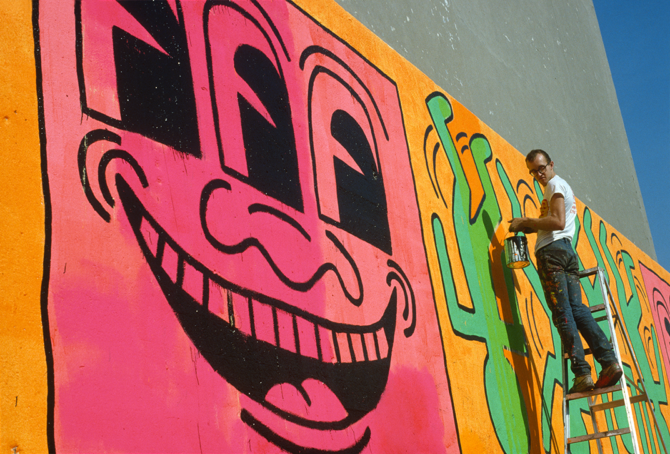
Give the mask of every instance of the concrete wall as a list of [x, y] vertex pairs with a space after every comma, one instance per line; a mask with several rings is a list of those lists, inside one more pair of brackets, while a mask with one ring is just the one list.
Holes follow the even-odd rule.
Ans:
[[[563, 431], [560, 344], [532, 257], [530, 266], [514, 271], [505, 266], [506, 219], [538, 213], [543, 193], [524, 168], [522, 154], [486, 122], [330, 0], [255, 2], [114, 2], [49, 0], [2, 10], [9, 32], [0, 49], [14, 71], [3, 76], [3, 215], [0, 347], [0, 450], [24, 452], [376, 452], [523, 453], [562, 452]], [[650, 411], [635, 412], [643, 453], [660, 452], [659, 437], [669, 439], [670, 273], [580, 199], [574, 245], [584, 268], [603, 267], [633, 344], [622, 356], [624, 368], [635, 380], [644, 379], [660, 428], [653, 428]], [[585, 402], [572, 403], [571, 435], [581, 435], [592, 429]], [[584, 302], [592, 306], [603, 302], [597, 282], [582, 278]], [[605, 453], [633, 450], [626, 438], [603, 442]], [[627, 425], [621, 409], [598, 419], [598, 424]], [[595, 446], [581, 445], [572, 452], [597, 452]]]
[[557, 164], [558, 173], [571, 181], [576, 194], [651, 257], [656, 258], [645, 210], [592, 0], [571, 0], [559, 2], [548, 0], [521, 0], [514, 2], [430, 0], [419, 3], [408, 0], [376, 3], [364, 0], [336, 0], [350, 13], [490, 126], [523, 154], [534, 148], [546, 149]]

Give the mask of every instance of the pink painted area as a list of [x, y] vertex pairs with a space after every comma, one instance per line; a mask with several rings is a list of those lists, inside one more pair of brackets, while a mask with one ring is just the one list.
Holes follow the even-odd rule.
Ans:
[[640, 269], [643, 279], [649, 303], [654, 320], [655, 329], [665, 368], [666, 374], [670, 373], [670, 341], [670, 284], [662, 279], [650, 269], [640, 263]]
[[[436, 408], [433, 403], [438, 400], [438, 390], [432, 385], [433, 378], [428, 370], [400, 367], [391, 373], [384, 397], [372, 418], [387, 416], [378, 433], [381, 442], [376, 446], [379, 452], [420, 453], [460, 452], [456, 435], [452, 425], [453, 419], [451, 408]], [[412, 404], [394, 408], [394, 402], [401, 402], [410, 400]]]
[[[125, 122], [120, 107], [112, 30], [116, 27], [135, 37], [162, 56], [176, 59], [162, 46], [178, 37], [162, 38], [115, 1], [81, 0], [81, 23], [77, 23], [74, 0], [40, 0], [39, 23], [49, 197], [52, 213], [48, 312], [54, 364], [54, 422], [56, 452], [282, 452], [281, 447], [267, 440], [241, 418], [247, 411], [275, 433], [301, 448], [329, 451], [348, 449], [370, 431], [369, 452], [439, 452], [458, 443], [420, 227], [419, 215], [396, 85], [367, 60], [289, 2], [242, 0], [205, 10], [206, 1], [170, 1], [165, 22], [186, 29], [188, 57], [181, 62], [191, 69], [200, 155], [184, 153], [139, 132]], [[280, 74], [290, 103], [290, 138], [294, 141], [302, 206], [297, 210], [251, 185], [238, 99], [241, 95], [273, 128], [278, 125], [267, 102], [234, 69], [235, 50], [242, 45], [256, 48]], [[364, 170], [330, 132], [330, 122], [337, 111], [347, 111], [370, 145], [372, 161], [382, 179], [391, 246], [385, 252], [341, 223], [334, 162], [341, 162], [358, 174]], [[345, 404], [357, 390], [327, 386], [327, 374], [344, 374], [363, 364], [364, 348], [371, 362], [386, 359], [385, 367], [360, 377], [379, 388], [379, 398], [359, 419], [351, 418]], [[379, 323], [398, 284], [387, 284], [392, 262], [404, 271], [416, 297], [416, 330], [409, 338], [403, 333], [409, 322], [396, 312], [394, 343], [390, 345]], [[290, 381], [273, 383], [264, 395], [254, 395], [263, 367], [254, 368], [258, 350], [293, 360]], [[125, 181], [141, 206], [121, 201], [116, 176]], [[184, 291], [201, 303], [187, 316], [179, 315]], [[85, 148], [86, 190], [79, 178], [79, 147]], [[77, 29], [81, 30], [81, 80], [76, 52]], [[130, 223], [136, 214], [142, 216], [139, 239]], [[234, 354], [217, 363], [210, 358], [211, 351]], [[310, 367], [332, 366], [317, 380]], [[92, 143], [83, 139], [89, 134], [112, 137]], [[345, 335], [375, 326], [376, 333]], [[192, 332], [185, 328], [191, 318], [199, 320]], [[82, 112], [81, 93], [85, 94], [88, 113]], [[233, 368], [225, 365], [248, 353]], [[332, 328], [341, 357], [337, 362]], [[105, 175], [97, 174], [109, 157]], [[161, 254], [158, 231], [166, 244]], [[278, 332], [280, 348], [272, 350]]]

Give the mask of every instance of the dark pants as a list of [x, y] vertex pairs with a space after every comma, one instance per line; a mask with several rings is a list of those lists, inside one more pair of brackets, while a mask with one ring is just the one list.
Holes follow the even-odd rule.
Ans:
[[593, 353], [596, 360], [604, 367], [614, 363], [616, 359], [610, 343], [600, 327], [596, 323], [588, 307], [581, 303], [581, 287], [577, 273], [579, 269], [577, 256], [573, 249], [569, 239], [565, 238], [556, 241], [540, 249], [536, 254], [538, 271], [545, 294], [547, 303], [552, 313], [552, 318], [561, 338], [565, 352], [569, 354], [571, 363], [571, 369], [576, 377], [590, 374], [592, 368], [585, 360], [584, 350], [579, 333], [583, 336]]

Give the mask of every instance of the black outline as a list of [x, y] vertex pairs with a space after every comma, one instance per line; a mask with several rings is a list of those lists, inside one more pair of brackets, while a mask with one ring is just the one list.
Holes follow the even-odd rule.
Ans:
[[44, 246], [43, 271], [40, 294], [40, 307], [46, 367], [47, 394], [46, 401], [46, 430], [47, 446], [50, 454], [54, 454], [56, 450], [55, 439], [55, 385], [53, 347], [51, 337], [48, 305], [51, 262], [52, 236], [52, 222], [53, 216], [51, 200], [47, 158], [47, 140], [44, 101], [44, 93], [39, 20], [40, 19], [39, 0], [32, 0], [32, 22], [34, 46], [34, 55], [36, 70], [35, 77], [40, 147], [40, 165], [44, 203]]
[[350, 447], [345, 449], [336, 451], [302, 447], [278, 435], [254, 417], [246, 409], [242, 409], [240, 416], [241, 420], [269, 442], [277, 446], [281, 449], [292, 454], [358, 454], [366, 447], [369, 442], [371, 434], [370, 428], [368, 426], [360, 440]]

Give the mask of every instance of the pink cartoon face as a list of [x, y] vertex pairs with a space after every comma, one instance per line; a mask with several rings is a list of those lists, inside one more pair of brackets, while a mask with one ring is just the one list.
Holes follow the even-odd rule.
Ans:
[[[403, 253], [404, 226], [418, 222], [408, 157], [396, 87], [381, 72], [293, 6], [275, 1], [264, 7], [252, 0], [235, 2], [126, 1], [106, 2], [83, 0], [76, 6], [80, 18], [78, 58], [79, 84], [84, 113], [100, 124], [82, 137], [78, 157], [81, 182], [91, 207], [108, 222], [114, 215], [135, 240], [172, 310], [199, 353], [226, 382], [256, 403], [241, 409], [241, 420], [276, 445], [286, 449], [300, 445], [293, 435], [301, 428], [314, 431], [343, 431], [375, 409], [386, 387], [398, 328], [405, 338], [412, 335], [417, 322], [409, 253]], [[369, 429], [354, 443], [358, 450], [368, 443]], [[263, 421], [278, 418], [285, 423], [272, 428]], [[391, 182], [388, 175], [401, 175]]]

